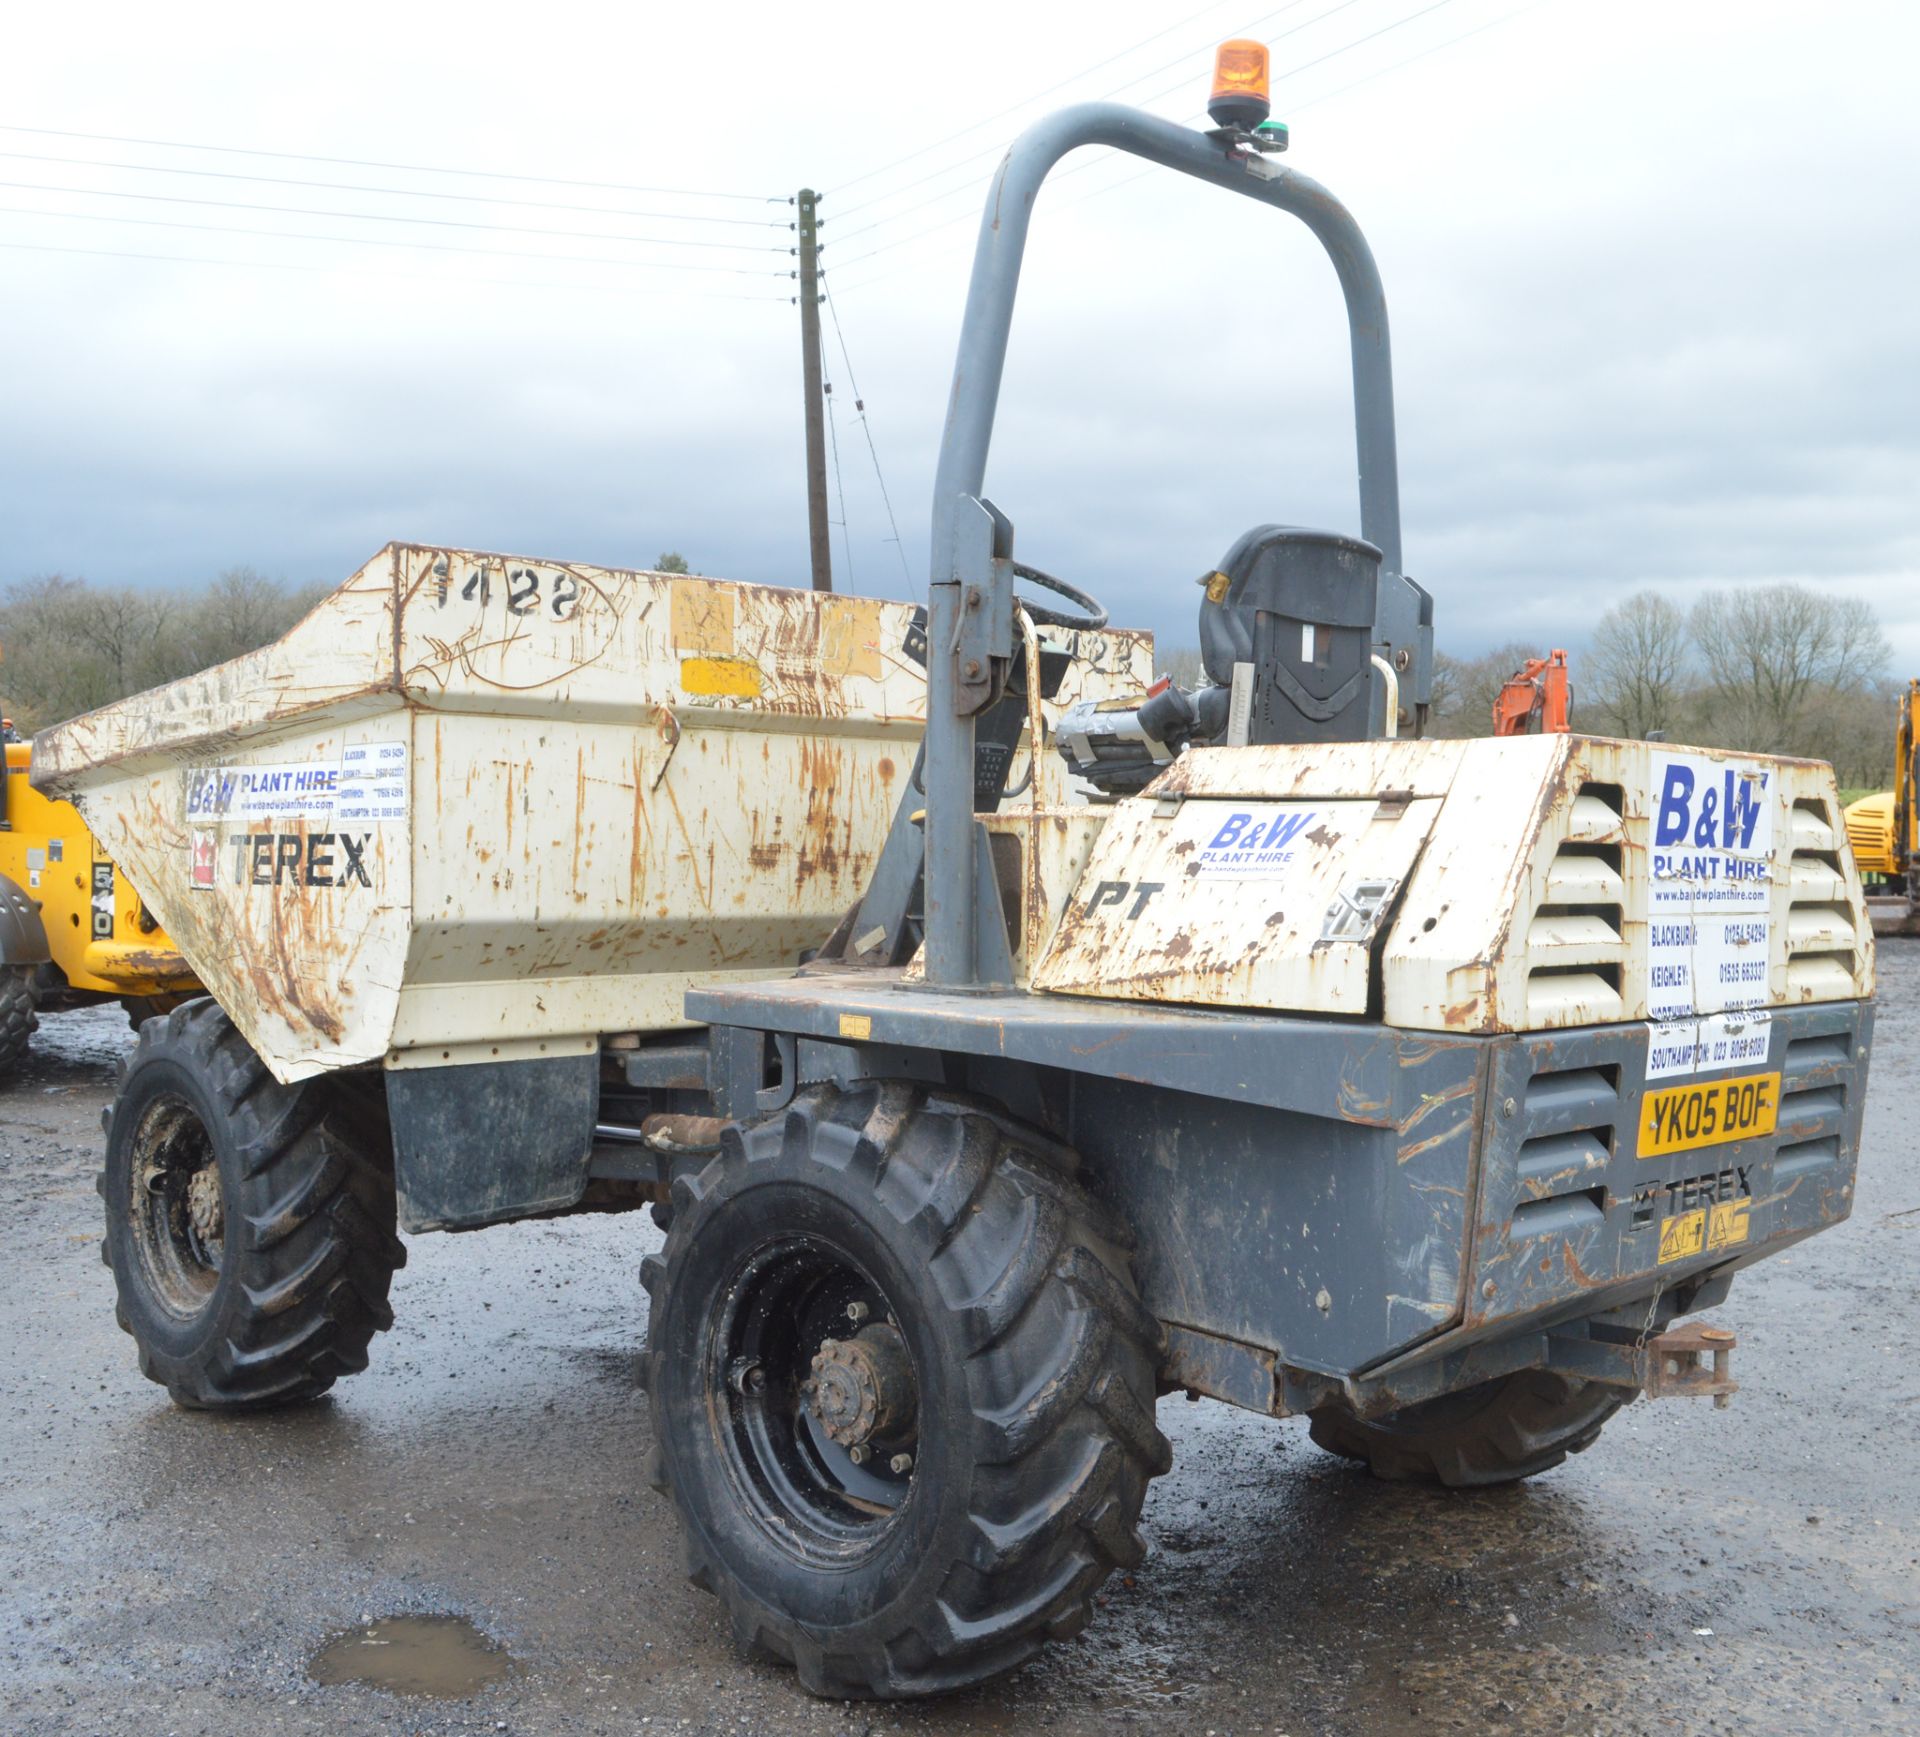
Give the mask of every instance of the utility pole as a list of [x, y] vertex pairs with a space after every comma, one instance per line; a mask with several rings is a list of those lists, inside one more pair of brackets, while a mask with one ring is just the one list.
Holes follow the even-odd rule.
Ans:
[[804, 188], [796, 194], [801, 327], [804, 385], [807, 488], [812, 585], [816, 591], [831, 592], [832, 581], [827, 500], [819, 307], [817, 192]]

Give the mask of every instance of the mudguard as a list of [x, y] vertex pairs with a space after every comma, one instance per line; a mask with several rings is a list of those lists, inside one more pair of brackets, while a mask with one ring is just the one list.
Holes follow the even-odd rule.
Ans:
[[39, 965], [51, 962], [51, 952], [38, 904], [9, 877], [0, 874], [0, 965]]

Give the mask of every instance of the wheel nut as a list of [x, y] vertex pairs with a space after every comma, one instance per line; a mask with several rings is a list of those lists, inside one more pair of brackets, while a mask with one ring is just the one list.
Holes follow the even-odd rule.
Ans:
[[867, 1319], [870, 1312], [868, 1305], [862, 1301], [855, 1301], [848, 1304], [845, 1311], [847, 1319], [856, 1325]]
[[864, 1465], [870, 1457], [871, 1450], [865, 1443], [852, 1445], [848, 1450], [849, 1459], [857, 1466]]
[[903, 1476], [911, 1472], [913, 1465], [912, 1455], [905, 1453], [893, 1455], [889, 1462], [889, 1468], [894, 1474]]

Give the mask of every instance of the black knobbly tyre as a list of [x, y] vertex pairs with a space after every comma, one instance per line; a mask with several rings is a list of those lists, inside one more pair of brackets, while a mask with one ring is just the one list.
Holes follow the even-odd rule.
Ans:
[[1147, 1485], [1171, 1460], [1152, 1415], [1162, 1331], [1134, 1293], [1126, 1232], [1072, 1181], [1073, 1154], [974, 1101], [890, 1082], [810, 1091], [772, 1118], [726, 1131], [718, 1157], [674, 1186], [674, 1218], [665, 1250], [642, 1269], [653, 1304], [646, 1364], [656, 1440], [654, 1480], [679, 1506], [692, 1580], [727, 1603], [736, 1637], [747, 1650], [793, 1662], [808, 1691], [837, 1698], [945, 1693], [1004, 1671], [1085, 1625], [1096, 1587], [1143, 1553], [1136, 1529]]
[[38, 1023], [34, 983], [37, 967], [29, 966], [0, 966], [0, 1071], [11, 1069], [24, 1058]]
[[201, 998], [143, 1024], [107, 1115], [106, 1159], [98, 1184], [107, 1210], [103, 1257], [115, 1273], [118, 1323], [135, 1337], [141, 1369], [183, 1406], [206, 1409], [262, 1409], [316, 1397], [338, 1378], [365, 1369], [372, 1335], [393, 1324], [387, 1289], [406, 1252], [397, 1237], [388, 1130], [378, 1083], [349, 1076], [279, 1085], [215, 1003]]
[[1310, 1433], [1315, 1443], [1328, 1451], [1366, 1463], [1376, 1475], [1391, 1481], [1423, 1482], [1455, 1487], [1489, 1486], [1515, 1481], [1550, 1469], [1593, 1444], [1605, 1423], [1634, 1396], [1626, 1388], [1535, 1370], [1526, 1370], [1365, 1422], [1343, 1408], [1325, 1408], [1311, 1414]]

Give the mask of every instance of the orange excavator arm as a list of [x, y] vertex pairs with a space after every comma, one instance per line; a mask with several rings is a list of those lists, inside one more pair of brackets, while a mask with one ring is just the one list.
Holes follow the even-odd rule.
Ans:
[[1498, 736], [1569, 732], [1570, 726], [1571, 692], [1566, 651], [1554, 648], [1546, 658], [1532, 658], [1503, 685], [1493, 705], [1493, 735]]

